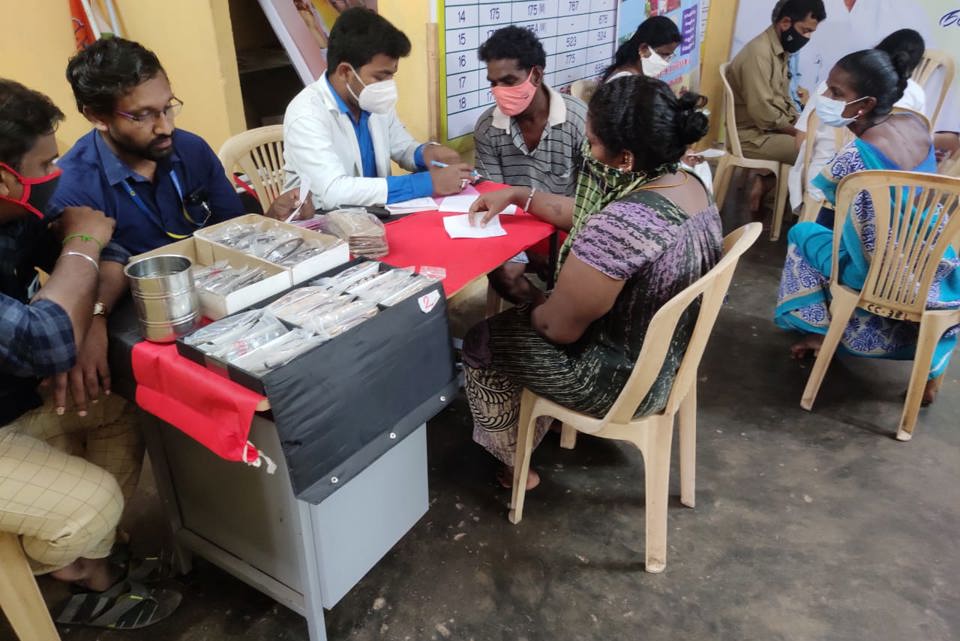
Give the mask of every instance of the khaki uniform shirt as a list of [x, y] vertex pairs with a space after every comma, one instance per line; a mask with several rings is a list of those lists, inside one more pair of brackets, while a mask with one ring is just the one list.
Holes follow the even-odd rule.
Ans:
[[736, 124], [742, 142], [756, 141], [768, 135], [771, 131], [793, 125], [800, 116], [790, 94], [790, 80], [787, 60], [789, 55], [783, 48], [775, 28], [771, 26], [748, 43], [733, 60], [728, 69], [728, 78], [735, 98]]

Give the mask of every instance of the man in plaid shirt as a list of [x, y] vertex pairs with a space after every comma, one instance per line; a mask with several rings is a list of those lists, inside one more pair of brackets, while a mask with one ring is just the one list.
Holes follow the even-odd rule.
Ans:
[[[67, 207], [53, 229], [45, 219], [46, 205], [62, 172], [53, 164], [58, 155], [54, 132], [64, 115], [47, 97], [10, 80], [0, 79], [0, 530], [19, 534], [23, 548], [34, 569], [101, 594], [109, 606], [96, 612], [125, 612], [100, 623], [121, 627], [134, 616], [141, 623], [159, 620], [154, 592], [117, 583], [123, 571], [109, 561], [124, 498], [113, 468], [139, 471], [140, 460], [130, 460], [129, 452], [141, 452], [137, 435], [116, 429], [99, 415], [109, 403], [100, 404], [72, 421], [48, 421], [38, 386], [42, 378], [52, 378], [55, 403], [46, 405], [62, 408], [66, 402], [66, 374], [74, 365], [94, 314], [102, 251], [112, 237], [115, 221], [88, 207]], [[34, 267], [42, 267], [51, 274], [44, 286], [34, 293]]]

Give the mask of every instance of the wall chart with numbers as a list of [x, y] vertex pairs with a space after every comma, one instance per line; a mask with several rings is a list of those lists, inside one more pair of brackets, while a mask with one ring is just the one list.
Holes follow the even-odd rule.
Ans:
[[579, 79], [598, 77], [613, 58], [617, 36], [616, 28], [618, 0], [438, 0], [440, 64], [441, 133], [446, 141], [456, 141], [472, 134], [477, 119], [493, 102], [485, 67], [478, 59], [477, 52], [480, 45], [497, 29], [510, 24], [521, 26], [534, 32], [543, 43], [547, 56], [546, 81], [553, 88], [562, 89]]

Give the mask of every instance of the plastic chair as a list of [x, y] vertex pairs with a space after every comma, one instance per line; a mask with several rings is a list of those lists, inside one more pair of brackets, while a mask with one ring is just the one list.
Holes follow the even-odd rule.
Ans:
[[734, 95], [727, 76], [729, 63], [722, 63], [719, 69], [724, 89], [724, 115], [727, 152], [719, 161], [714, 181], [714, 193], [718, 208], [722, 208], [735, 168], [769, 170], [776, 176], [776, 204], [773, 213], [770, 240], [774, 241], [779, 238], [788, 195], [788, 185], [787, 176], [792, 165], [775, 161], [747, 158], [743, 154], [736, 123]]
[[572, 95], [588, 104], [599, 85], [599, 80], [581, 79], [572, 83], [570, 89]]
[[819, 118], [814, 109], [809, 115], [807, 122], [807, 132], [804, 149], [804, 155], [801, 160], [802, 164], [802, 179], [803, 199], [798, 222], [815, 221], [822, 204], [822, 199], [818, 199], [811, 195], [807, 188], [812, 178], [809, 174], [810, 165], [815, 147], [814, 143], [817, 131], [820, 125]]
[[6, 532], [0, 532], [0, 606], [20, 641], [59, 641], [60, 638], [38, 587], [17, 535]]
[[938, 167], [938, 172], [939, 174], [955, 178], [960, 178], [960, 153], [958, 153], [941, 161]]
[[234, 170], [238, 168], [247, 176], [258, 197], [261, 206], [265, 212], [282, 192], [285, 181], [283, 149], [283, 125], [271, 125], [245, 131], [228, 139], [221, 148], [218, 155], [232, 185]]
[[940, 91], [934, 110], [930, 114], [929, 121], [936, 122], [955, 75], [956, 65], [951, 55], [944, 51], [927, 49], [924, 54], [919, 65], [914, 71], [912, 76], [913, 80], [926, 89], [927, 83], [931, 80], [938, 70], [943, 70]]
[[[899, 171], [862, 171], [848, 176], [839, 183], [835, 214], [833, 252], [830, 285], [830, 325], [803, 393], [801, 407], [811, 410], [826, 372], [853, 312], [858, 307], [880, 316], [919, 323], [919, 337], [905, 404], [896, 437], [904, 442], [912, 437], [936, 344], [947, 329], [960, 322], [960, 310], [927, 310], [926, 303], [932, 280], [944, 253], [950, 245], [957, 247], [960, 242], [960, 180], [931, 174]], [[845, 221], [855, 199], [863, 190], [868, 192], [875, 208], [875, 250], [862, 291], [857, 291], [838, 283], [838, 250]], [[904, 210], [924, 212], [921, 216], [904, 214]]]
[[[554, 417], [564, 423], [564, 431], [574, 430], [595, 436], [631, 442], [641, 451], [644, 461], [646, 519], [645, 571], [656, 573], [664, 570], [666, 561], [667, 511], [672, 436], [675, 415], [679, 415], [680, 449], [681, 503], [692, 508], [695, 502], [696, 398], [696, 374], [708, 340], [730, 284], [739, 258], [759, 238], [762, 228], [760, 223], [751, 223], [734, 231], [724, 239], [724, 255], [718, 264], [706, 274], [667, 302], [655, 315], [650, 324], [636, 364], [624, 388], [611, 408], [603, 418], [595, 418], [569, 409], [525, 389], [522, 396], [517, 447], [514, 465], [513, 493], [509, 518], [512, 523], [519, 523], [522, 517], [536, 419], [540, 416]], [[671, 340], [681, 315], [696, 299], [701, 301], [695, 326], [671, 390], [665, 409], [658, 414], [634, 418], [634, 413], [658, 377]]]

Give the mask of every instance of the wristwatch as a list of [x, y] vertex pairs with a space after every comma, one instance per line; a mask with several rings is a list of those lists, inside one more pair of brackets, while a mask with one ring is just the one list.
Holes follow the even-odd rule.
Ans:
[[103, 303], [99, 301], [96, 301], [93, 307], [93, 316], [101, 316], [106, 317], [106, 309]]

